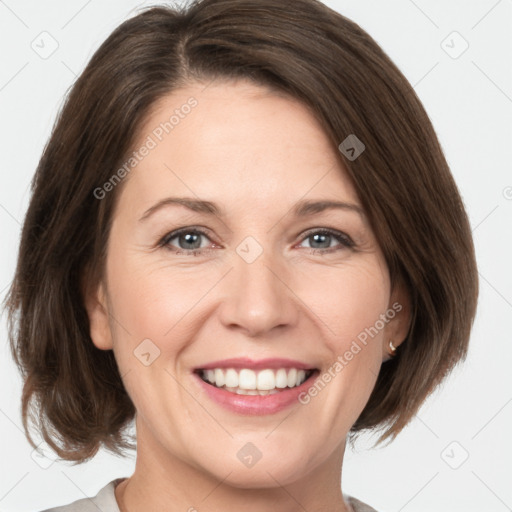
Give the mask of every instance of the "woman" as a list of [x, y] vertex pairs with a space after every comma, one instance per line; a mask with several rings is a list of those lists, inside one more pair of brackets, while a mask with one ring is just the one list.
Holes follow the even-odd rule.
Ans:
[[427, 115], [407, 80], [367, 33], [351, 21], [314, 0], [285, 3], [268, 0], [202, 0], [180, 11], [162, 7], [151, 9], [121, 24], [98, 50], [70, 92], [35, 174], [32, 197], [23, 227], [17, 271], [8, 298], [12, 353], [25, 378], [21, 409], [27, 437], [31, 410], [42, 436], [63, 460], [86, 462], [103, 446], [117, 454], [134, 447], [125, 432], [135, 418], [137, 458], [133, 475], [108, 482], [95, 497], [54, 509], [62, 511], [215, 510], [329, 510], [358, 512], [376, 510], [341, 491], [344, 446], [363, 430], [382, 429], [379, 442], [394, 439], [452, 368], [465, 357], [477, 299], [477, 274], [471, 232], [463, 204]]

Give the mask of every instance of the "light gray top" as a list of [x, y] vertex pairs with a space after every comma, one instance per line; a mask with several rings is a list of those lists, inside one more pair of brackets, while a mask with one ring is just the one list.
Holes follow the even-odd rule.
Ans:
[[[126, 478], [118, 478], [113, 480], [99, 490], [95, 497], [80, 499], [69, 504], [47, 509], [40, 512], [120, 512], [115, 496], [114, 490], [117, 485]], [[347, 501], [351, 504], [355, 512], [377, 512], [375, 509], [351, 496], [346, 496]]]
[[112, 480], [109, 483], [99, 490], [95, 497], [84, 498], [62, 506], [46, 509], [41, 512], [120, 512], [115, 496], [114, 490], [117, 485], [125, 479], [125, 477]]

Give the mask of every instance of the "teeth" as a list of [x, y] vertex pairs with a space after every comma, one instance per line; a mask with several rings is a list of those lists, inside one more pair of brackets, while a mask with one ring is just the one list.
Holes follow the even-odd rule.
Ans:
[[297, 370], [293, 368], [288, 373], [287, 379], [287, 383], [288, 387], [293, 387], [296, 385], [297, 377]]
[[284, 388], [288, 386], [288, 379], [287, 374], [285, 369], [279, 369], [276, 373], [276, 378], [275, 380], [277, 389], [278, 388]]
[[223, 388], [231, 392], [241, 395], [261, 395], [259, 396], [274, 394], [278, 393], [280, 392], [276, 389], [270, 390], [248, 390], [242, 389], [237, 387], [237, 388], [236, 388], [227, 387]]
[[[257, 378], [257, 390], [268, 390], [275, 389], [275, 378], [274, 371], [270, 369], [266, 369], [259, 372]], [[239, 386], [243, 388], [243, 385]]]
[[248, 390], [265, 389], [258, 385], [257, 384], [257, 380], [255, 372], [251, 370], [247, 369], [242, 369], [238, 375], [238, 381], [237, 386], [243, 389]]
[[277, 370], [269, 369], [264, 369], [257, 372], [250, 369], [244, 369], [238, 370], [231, 368], [225, 370], [221, 368], [202, 370], [202, 379], [220, 388], [223, 387], [227, 390], [238, 394], [253, 395], [259, 395], [274, 394], [287, 387], [292, 388], [301, 385], [312, 372], [299, 369], [293, 368], [287, 370], [283, 368]]
[[215, 382], [217, 386], [221, 387], [225, 384], [224, 373], [221, 369], [215, 369], [214, 372], [214, 378], [215, 380], [210, 382]]
[[235, 388], [238, 387], [239, 383], [239, 379], [238, 374], [234, 369], [228, 369], [225, 373], [225, 386], [227, 387], [231, 387]]

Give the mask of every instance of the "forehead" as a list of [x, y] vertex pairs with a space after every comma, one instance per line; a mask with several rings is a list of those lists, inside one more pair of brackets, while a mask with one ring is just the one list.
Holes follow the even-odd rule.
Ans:
[[334, 146], [309, 108], [301, 102], [263, 87], [244, 81], [209, 84], [194, 84], [177, 90], [161, 99], [152, 107], [140, 130], [132, 151], [141, 153], [143, 148], [147, 148], [131, 172], [123, 195], [133, 204], [141, 204], [168, 195], [185, 194], [226, 203], [243, 199], [246, 206], [258, 204], [267, 208], [275, 204], [276, 197], [285, 202], [294, 201], [311, 193], [331, 198], [358, 201], [355, 192]]

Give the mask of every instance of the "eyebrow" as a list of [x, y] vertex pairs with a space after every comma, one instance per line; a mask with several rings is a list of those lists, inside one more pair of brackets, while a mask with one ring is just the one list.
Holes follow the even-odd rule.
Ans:
[[[174, 205], [180, 205], [195, 212], [221, 217], [225, 216], [224, 211], [214, 203], [209, 201], [183, 197], [169, 197], [159, 201], [154, 205], [144, 212], [139, 221], [144, 221], [159, 210], [167, 206]], [[360, 215], [363, 220], [366, 220], [366, 216], [362, 207], [356, 204], [343, 201], [321, 200], [302, 200], [295, 204], [291, 211], [293, 216], [300, 217], [304, 217], [320, 213], [326, 210], [335, 209], [340, 209], [354, 212]]]

